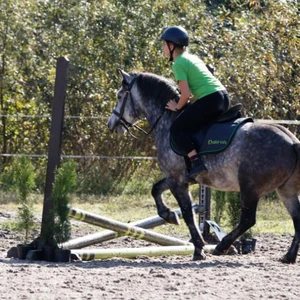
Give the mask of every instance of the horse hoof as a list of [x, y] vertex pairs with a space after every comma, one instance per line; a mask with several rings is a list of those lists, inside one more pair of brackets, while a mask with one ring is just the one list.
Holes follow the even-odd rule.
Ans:
[[206, 258], [206, 256], [202, 250], [201, 253], [196, 255], [194, 253], [193, 257], [193, 261], [205, 260]]
[[212, 254], [217, 256], [226, 255], [234, 255], [238, 254], [238, 252], [235, 246], [233, 245], [232, 245], [227, 249], [223, 249], [223, 250], [218, 248], [218, 246], [215, 248]]
[[290, 259], [287, 255], [285, 255], [280, 259], [278, 260], [281, 262], [287, 264], [294, 264], [296, 262], [296, 258], [295, 260]]
[[177, 214], [173, 212], [170, 212], [168, 216], [168, 220], [167, 218], [168, 223], [176, 225], [180, 225], [180, 220]]
[[220, 256], [225, 254], [227, 254], [223, 252], [225, 251], [220, 251], [215, 248], [213, 252], [211, 253], [216, 256]]
[[217, 246], [212, 253], [213, 255], [218, 256], [224, 255], [228, 254], [228, 250], [221, 250], [217, 249]]

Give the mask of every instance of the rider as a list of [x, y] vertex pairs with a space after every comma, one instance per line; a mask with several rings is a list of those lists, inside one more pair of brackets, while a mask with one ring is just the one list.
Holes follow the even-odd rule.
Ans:
[[[230, 106], [230, 100], [227, 92], [224, 86], [213, 75], [208, 69], [203, 61], [195, 55], [190, 54], [187, 50], [189, 42], [189, 37], [187, 31], [180, 26], [171, 26], [164, 31], [161, 37], [164, 54], [168, 57], [170, 62], [173, 62], [172, 66], [172, 70], [181, 92], [181, 95], [178, 103], [173, 99], [168, 101], [166, 108], [172, 111], [179, 111], [180, 113], [172, 125], [170, 131], [173, 141], [180, 150], [187, 155], [191, 163], [191, 169], [187, 176], [193, 178], [200, 173], [203, 174], [208, 170], [197, 153], [193, 144], [192, 136], [200, 127], [209, 123], [214, 119], [226, 111]], [[191, 104], [187, 105], [191, 96], [198, 99]]]

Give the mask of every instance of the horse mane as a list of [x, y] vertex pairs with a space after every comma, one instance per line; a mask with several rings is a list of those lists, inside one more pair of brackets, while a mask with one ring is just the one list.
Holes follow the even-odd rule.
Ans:
[[155, 74], [149, 73], [144, 73], [136, 73], [136, 82], [139, 88], [139, 92], [142, 98], [146, 101], [154, 101], [156, 106], [161, 107], [159, 108], [164, 108], [166, 104], [169, 100], [174, 99], [178, 100], [180, 96], [176, 83], [172, 80]]

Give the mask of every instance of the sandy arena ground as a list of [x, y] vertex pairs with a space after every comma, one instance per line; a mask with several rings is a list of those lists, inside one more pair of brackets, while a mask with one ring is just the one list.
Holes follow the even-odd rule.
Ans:
[[[6, 257], [8, 249], [17, 245], [20, 241], [20, 236], [14, 232], [3, 228], [0, 232], [0, 299], [37, 299], [41, 300], [52, 299], [91, 299], [158, 300], [177, 300], [254, 299], [300, 299], [300, 261], [292, 265], [285, 265], [277, 260], [287, 251], [293, 237], [289, 235], [280, 236], [266, 235], [257, 236], [256, 252], [246, 255], [224, 256], [218, 257], [208, 254], [207, 260], [194, 262], [191, 256], [154, 257], [140, 257], [136, 259], [122, 259], [118, 258], [85, 262], [80, 261], [68, 263], [51, 263], [43, 261], [24, 261]], [[142, 247], [152, 245], [147, 242], [124, 237], [96, 246], [100, 247]], [[86, 225], [77, 223], [74, 235], [79, 236], [86, 234]], [[0, 223], [13, 219], [13, 213], [0, 213]]]

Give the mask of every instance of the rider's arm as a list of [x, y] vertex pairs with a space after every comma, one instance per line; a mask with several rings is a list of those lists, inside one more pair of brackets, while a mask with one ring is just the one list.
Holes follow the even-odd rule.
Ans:
[[181, 95], [176, 107], [176, 110], [181, 110], [187, 103], [191, 95], [190, 90], [188, 84], [189, 83], [185, 80], [181, 80], [177, 82], [181, 92]]
[[188, 84], [188, 82], [184, 80], [181, 80], [177, 82], [181, 92], [181, 94], [180, 98], [177, 104], [174, 100], [171, 100], [167, 103], [166, 108], [173, 111], [180, 111], [187, 103], [190, 97], [190, 90]]

